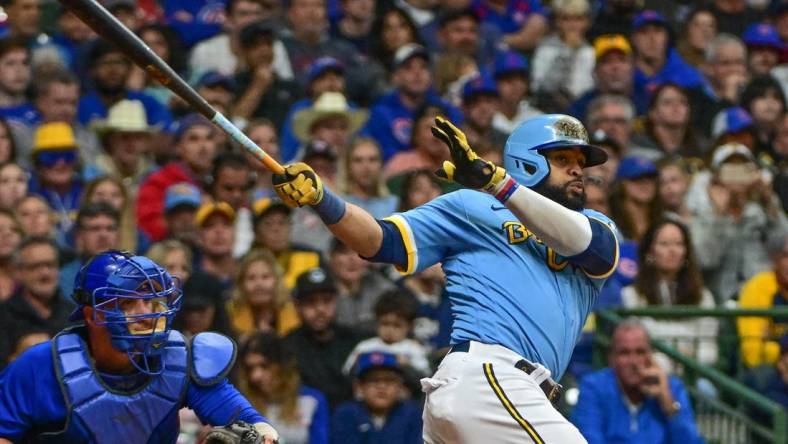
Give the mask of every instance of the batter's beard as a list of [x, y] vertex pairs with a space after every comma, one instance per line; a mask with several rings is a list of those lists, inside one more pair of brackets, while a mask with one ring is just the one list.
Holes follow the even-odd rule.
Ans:
[[584, 208], [586, 201], [586, 195], [584, 191], [577, 197], [570, 195], [567, 189], [570, 183], [565, 184], [563, 187], [550, 185], [545, 182], [533, 188], [534, 191], [574, 211], [580, 211]]

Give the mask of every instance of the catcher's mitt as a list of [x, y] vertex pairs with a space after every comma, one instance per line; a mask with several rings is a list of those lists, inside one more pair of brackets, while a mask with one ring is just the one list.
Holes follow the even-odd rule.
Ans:
[[263, 437], [255, 427], [254, 425], [241, 421], [237, 421], [223, 427], [214, 427], [207, 435], [204, 442], [207, 444], [263, 444]]

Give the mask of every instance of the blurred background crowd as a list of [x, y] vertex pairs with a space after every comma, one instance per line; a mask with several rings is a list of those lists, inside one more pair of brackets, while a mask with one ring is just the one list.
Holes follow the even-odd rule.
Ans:
[[[462, 127], [479, 155], [498, 163], [508, 134], [523, 120], [544, 113], [570, 113], [585, 123], [591, 140], [609, 152], [609, 162], [586, 171], [587, 206], [610, 216], [620, 228], [620, 264], [597, 300], [596, 309], [666, 306], [770, 308], [788, 305], [788, 1], [749, 0], [103, 0], [103, 4], [215, 107], [279, 162], [307, 161], [330, 188], [379, 218], [423, 204], [453, 189], [431, 174], [448, 156], [448, 149], [429, 132], [434, 117], [443, 114]], [[98, 39], [86, 25], [52, 0], [1, 0], [0, 36], [0, 368], [30, 345], [46, 340], [68, 324], [75, 275], [89, 257], [111, 248], [149, 255], [180, 280], [185, 296], [176, 326], [188, 336], [211, 329], [234, 337], [240, 346], [234, 378], [240, 388], [273, 422], [287, 443], [421, 442], [420, 377], [430, 374], [448, 346], [451, 316], [440, 265], [410, 277], [365, 261], [334, 238], [309, 208], [288, 208], [274, 198], [268, 171], [111, 45]], [[641, 320], [649, 336], [669, 338], [678, 350], [711, 367], [729, 355], [756, 376], [748, 384], [788, 407], [788, 319], [764, 316], [736, 321], [737, 345], [731, 350], [719, 349], [720, 321], [713, 317]], [[592, 317], [567, 375], [574, 381], [591, 374]], [[183, 442], [192, 442], [200, 424], [183, 412]], [[654, 358], [669, 373], [675, 364], [658, 353]], [[612, 351], [610, 364], [620, 380], [623, 373]]]

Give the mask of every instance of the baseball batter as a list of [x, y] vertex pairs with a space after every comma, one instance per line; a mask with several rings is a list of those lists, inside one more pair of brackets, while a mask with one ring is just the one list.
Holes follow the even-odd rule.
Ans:
[[210, 432], [208, 442], [275, 443], [278, 434], [238, 391], [225, 379], [235, 359], [235, 345], [230, 339], [215, 333], [198, 334], [189, 340], [170, 328], [173, 317], [181, 305], [181, 291], [175, 280], [161, 267], [148, 258], [110, 251], [95, 256], [77, 274], [73, 298], [80, 306], [72, 315], [72, 320], [84, 319], [84, 326], [64, 330], [50, 341], [31, 347], [0, 374], [0, 443], [19, 442], [86, 443], [175, 443], [179, 433], [178, 410], [185, 405], [192, 408], [203, 423], [224, 427]]
[[335, 235], [362, 256], [374, 261], [393, 263], [405, 273], [415, 273], [440, 261], [447, 276], [447, 290], [453, 311], [452, 347], [434, 376], [421, 381], [427, 395], [424, 416], [424, 440], [428, 443], [501, 443], [542, 442], [580, 443], [586, 440], [551, 404], [559, 393], [553, 379], [559, 379], [568, 364], [574, 346], [604, 280], [617, 266], [618, 246], [613, 223], [603, 214], [584, 209], [583, 169], [606, 161], [604, 150], [588, 144], [586, 131], [580, 122], [567, 115], [544, 115], [522, 123], [509, 137], [504, 150], [504, 169], [478, 157], [468, 144], [464, 134], [450, 122], [438, 116], [432, 133], [450, 147], [451, 159], [436, 174], [470, 189], [444, 195], [423, 206], [379, 221], [355, 206], [344, 202], [323, 185], [312, 169], [301, 162], [286, 167], [286, 173], [272, 177], [277, 194], [290, 205], [311, 205]]

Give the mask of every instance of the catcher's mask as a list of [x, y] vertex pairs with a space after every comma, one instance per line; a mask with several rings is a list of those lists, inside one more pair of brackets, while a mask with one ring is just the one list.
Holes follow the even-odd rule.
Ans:
[[116, 269], [107, 277], [106, 285], [92, 290], [90, 303], [94, 309], [92, 319], [96, 325], [106, 326], [111, 336], [112, 346], [116, 349], [127, 353], [133, 365], [141, 372], [151, 375], [159, 374], [165, 369], [156, 357], [163, 352], [174, 317], [181, 305], [182, 292], [176, 279], [160, 266], [148, 258], [140, 256], [133, 256], [119, 263]]

